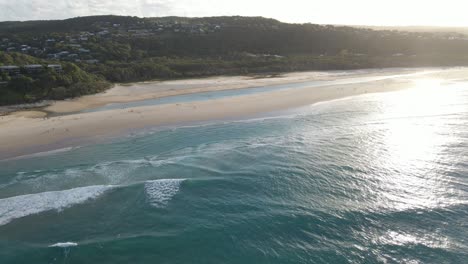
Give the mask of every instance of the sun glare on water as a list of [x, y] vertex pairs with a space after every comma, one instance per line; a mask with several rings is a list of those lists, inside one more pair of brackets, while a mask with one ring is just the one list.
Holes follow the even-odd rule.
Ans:
[[457, 99], [452, 89], [443, 84], [441, 80], [433, 79], [422, 79], [415, 82], [414, 88], [391, 95], [383, 108], [386, 117], [386, 128], [383, 132], [382, 154], [375, 163], [388, 171], [381, 180], [382, 194], [386, 206], [390, 205], [397, 210], [424, 208], [435, 208], [456, 203], [450, 199], [450, 187], [446, 184], [447, 180], [440, 172], [444, 163], [444, 153], [452, 142], [453, 138], [449, 124], [451, 115], [447, 111], [447, 105], [455, 104]]

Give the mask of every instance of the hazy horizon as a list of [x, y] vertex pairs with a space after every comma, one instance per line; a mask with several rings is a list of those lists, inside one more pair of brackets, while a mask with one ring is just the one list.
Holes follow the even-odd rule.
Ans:
[[430, 2], [418, 0], [410, 2], [401, 0], [387, 1], [376, 3], [370, 0], [358, 0], [344, 3], [338, 0], [332, 0], [325, 2], [318, 2], [303, 0], [278, 1], [274, 3], [264, 0], [251, 1], [243, 0], [234, 1], [220, 0], [216, 1], [208, 0], [141, 0], [131, 1], [125, 0], [103, 1], [93, 0], [64, 1], [50, 0], [19, 0], [15, 2], [0, 0], [0, 21], [19, 21], [65, 19], [81, 16], [104, 15], [116, 15], [146, 17], [180, 16], [187, 17], [228, 16], [259, 16], [271, 18], [290, 23], [307, 23], [364, 26], [417, 26], [440, 27], [468, 27], [468, 17], [464, 15], [463, 8], [465, 4], [459, 0], [447, 0], [443, 2]]

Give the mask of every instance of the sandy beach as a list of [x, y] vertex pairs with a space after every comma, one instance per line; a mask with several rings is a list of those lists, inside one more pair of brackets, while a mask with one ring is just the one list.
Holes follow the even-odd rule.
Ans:
[[[96, 142], [101, 139], [124, 135], [136, 130], [160, 126], [181, 124], [185, 122], [200, 122], [230, 118], [244, 118], [256, 114], [289, 109], [329, 100], [369, 93], [387, 92], [414, 87], [417, 80], [426, 79], [436, 79], [449, 80], [462, 79], [468, 77], [468, 69], [464, 68], [428, 71], [414, 76], [409, 76], [404, 74], [417, 73], [417, 69], [392, 72], [392, 70], [383, 71], [357, 72], [355, 76], [360, 77], [401, 74], [400, 76], [367, 82], [281, 90], [209, 100], [129, 108], [87, 113], [72, 114], [47, 118], [42, 111], [23, 111], [0, 117], [0, 159], [6, 159], [24, 155]], [[117, 102], [127, 102], [181, 94], [228, 89], [240, 89], [249, 87], [317, 80], [335, 80], [344, 76], [316, 73], [298, 73], [288, 74], [278, 78], [220, 77], [206, 79], [120, 85], [102, 94], [87, 96], [74, 100], [58, 102], [44, 110], [51, 112], [60, 113], [74, 112], [89, 108]]]
[[[344, 71], [314, 72], [301, 72], [270, 76], [271, 75], [253, 76], [226, 76], [184, 80], [166, 81], [144, 82], [129, 84], [119, 84], [103, 93], [88, 96], [84, 96], [76, 99], [70, 100], [58, 101], [43, 110], [53, 113], [72, 113], [113, 103], [121, 103], [145, 100], [188, 94], [228, 90], [234, 90], [273, 85], [291, 84], [312, 81], [331, 81], [346, 78], [373, 77], [382, 76], [416, 74], [420, 73], [424, 70], [406, 69], [372, 69], [368, 70]], [[431, 71], [429, 68], [424, 71]]]

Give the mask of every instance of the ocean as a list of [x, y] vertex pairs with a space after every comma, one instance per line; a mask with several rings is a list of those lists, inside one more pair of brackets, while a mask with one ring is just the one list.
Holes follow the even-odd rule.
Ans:
[[0, 161], [0, 264], [17, 263], [468, 263], [468, 80], [441, 81], [428, 80], [419, 82], [416, 88], [402, 91], [358, 96], [313, 105], [280, 113], [272, 113], [245, 120], [225, 120], [182, 126], [158, 128], [97, 144], [49, 152], [13, 160]]

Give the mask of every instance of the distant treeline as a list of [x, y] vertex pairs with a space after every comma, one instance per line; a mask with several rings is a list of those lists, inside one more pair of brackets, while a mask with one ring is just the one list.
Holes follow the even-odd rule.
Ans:
[[[270, 19], [258, 17], [233, 17], [187, 18], [174, 17], [158, 18], [145, 18], [114, 16], [93, 16], [54, 21], [0, 22], [0, 38], [36, 46], [45, 38], [65, 39], [81, 32], [93, 32], [105, 29], [111, 25], [117, 25], [121, 28], [109, 27], [110, 34], [100, 37], [94, 35], [80, 45], [90, 51], [89, 56], [100, 62], [95, 64], [49, 61], [42, 55], [34, 57], [10, 53], [0, 53], [0, 65], [35, 63], [63, 63], [64, 73], [45, 72], [38, 76], [24, 76], [20, 78], [1, 77], [9, 84], [0, 86], [0, 104], [28, 102], [44, 99], [59, 99], [97, 92], [110, 86], [105, 81], [122, 82], [218, 75], [247, 74], [311, 70], [329, 70], [386, 67], [451, 66], [468, 66], [468, 44], [467, 37], [459, 34], [448, 34], [389, 31], [380, 31], [358, 28], [317, 25], [313, 24], [289, 24]], [[133, 35], [122, 29], [143, 29], [152, 32], [156, 28], [169, 25], [205, 25], [219, 25], [220, 29], [214, 32], [193, 34], [167, 30], [159, 34], [152, 34]], [[67, 46], [61, 42], [50, 49], [57, 51]]]

